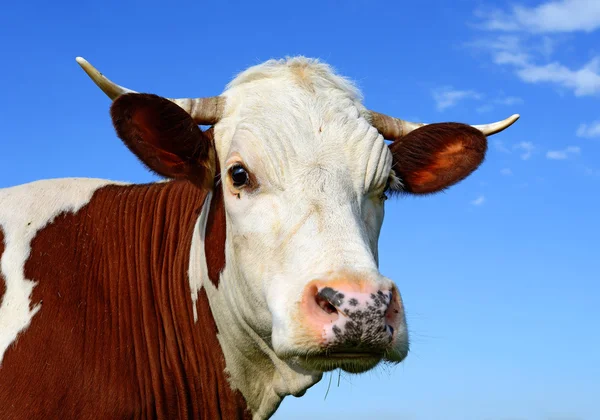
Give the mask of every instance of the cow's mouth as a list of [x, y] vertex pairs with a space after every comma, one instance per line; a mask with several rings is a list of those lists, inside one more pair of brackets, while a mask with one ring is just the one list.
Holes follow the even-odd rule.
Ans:
[[334, 352], [336, 353], [331, 353], [327, 355], [327, 357], [339, 359], [346, 359], [375, 358], [382, 358], [383, 354], [379, 353], [369, 352], [360, 352], [356, 353], [346, 352]]
[[380, 352], [366, 352], [337, 351], [333, 352], [314, 354], [307, 357], [297, 357], [296, 362], [305, 368], [321, 372], [327, 372], [338, 368], [350, 373], [361, 373], [372, 369], [384, 359], [384, 353]]

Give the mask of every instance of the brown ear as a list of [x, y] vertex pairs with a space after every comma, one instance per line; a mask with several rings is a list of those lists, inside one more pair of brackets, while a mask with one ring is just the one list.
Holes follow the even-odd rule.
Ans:
[[403, 185], [400, 191], [416, 194], [425, 194], [438, 192], [462, 180], [475, 170], [484, 159], [487, 148], [487, 141], [485, 135], [478, 130], [467, 125], [456, 123], [439, 123], [423, 126], [413, 131], [391, 144], [390, 149], [393, 155], [393, 169]]
[[111, 106], [111, 115], [114, 126], [118, 135], [129, 149], [151, 170], [160, 175], [171, 178], [183, 178], [188, 179], [200, 186], [211, 188], [213, 184], [215, 169], [215, 151], [211, 140], [200, 129], [192, 119], [189, 114], [177, 105], [164, 98], [150, 94], [129, 93], [118, 97]]

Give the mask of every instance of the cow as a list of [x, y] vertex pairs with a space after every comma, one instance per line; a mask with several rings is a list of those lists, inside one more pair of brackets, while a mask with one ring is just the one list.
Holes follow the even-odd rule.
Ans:
[[241, 72], [218, 97], [171, 99], [132, 91], [110, 81], [81, 57], [76, 60], [112, 101], [110, 112], [117, 135], [146, 167], [167, 180], [145, 184], [129, 184], [97, 179], [43, 180], [0, 190], [0, 418], [7, 419], [77, 418], [84, 419], [158, 418], [165, 419], [263, 419], [271, 416], [286, 395], [301, 396], [329, 370], [363, 373], [381, 363], [399, 363], [408, 355], [409, 341], [402, 300], [398, 287], [378, 270], [378, 240], [388, 194], [427, 195], [446, 189], [472, 173], [484, 159], [488, 136], [510, 126], [519, 116], [479, 127], [456, 123], [415, 124], [366, 109], [355, 86], [319, 60], [297, 57], [267, 62]]

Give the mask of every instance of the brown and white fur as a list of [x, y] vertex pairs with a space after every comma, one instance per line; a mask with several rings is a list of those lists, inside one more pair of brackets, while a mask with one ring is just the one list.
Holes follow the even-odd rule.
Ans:
[[[268, 418], [286, 395], [301, 395], [326, 372], [337, 367], [356, 374], [372, 368], [382, 361], [399, 363], [408, 353], [408, 336], [400, 294], [393, 282], [378, 271], [377, 243], [383, 218], [386, 192], [425, 193], [437, 192], [463, 179], [482, 162], [486, 148], [485, 136], [469, 126], [451, 123], [423, 126], [389, 147], [374, 127], [355, 87], [324, 64], [303, 57], [269, 62], [243, 72], [226, 88], [223, 118], [211, 129], [203, 133], [180, 107], [155, 95], [128, 94], [116, 99], [111, 111], [117, 134], [148, 168], [172, 180], [148, 185], [130, 185], [90, 179], [47, 180], [0, 190], [0, 411], [5, 419], [54, 418], [98, 419], [103, 418]], [[237, 186], [232, 176], [242, 166], [248, 182]]]

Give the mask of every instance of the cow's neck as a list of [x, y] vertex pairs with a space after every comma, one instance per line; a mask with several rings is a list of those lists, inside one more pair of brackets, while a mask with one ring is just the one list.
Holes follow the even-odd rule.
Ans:
[[[213, 193], [208, 196], [195, 226], [190, 259], [190, 283], [193, 301], [205, 291], [218, 331], [217, 336], [225, 357], [227, 371], [232, 388], [242, 394], [255, 418], [266, 418], [274, 412], [286, 395], [300, 396], [312, 385], [321, 379], [321, 375], [294, 369], [277, 357], [267, 342], [268, 338], [262, 337], [245, 321], [249, 314], [242, 313], [244, 306], [238, 303], [251, 301], [252, 291], [248, 290], [243, 279], [242, 270], [233, 260], [233, 254], [227, 247], [220, 249], [226, 236], [225, 213], [223, 208], [222, 191], [218, 186]], [[221, 254], [225, 256], [225, 260], [220, 259]], [[199, 311], [200, 301], [196, 305]], [[215, 271], [215, 263], [219, 269]]]
[[[134, 270], [136, 279], [130, 283], [139, 313], [132, 321], [131, 330], [141, 333], [146, 351], [139, 351], [138, 365], [150, 367], [148, 372], [138, 372], [138, 376], [143, 375], [150, 382], [143, 387], [144, 392], [151, 392], [143, 400], [153, 400], [159, 417], [202, 418], [248, 418], [250, 414], [242, 394], [229, 386], [222, 354], [217, 337], [217, 327], [210, 308], [206, 291], [202, 289], [197, 295], [197, 305], [191, 302], [188, 285], [188, 268], [195, 221], [204, 210], [202, 204], [207, 194], [186, 181], [173, 181], [145, 186], [124, 187], [129, 189], [130, 199], [124, 204], [123, 215], [131, 219], [122, 224], [129, 230], [120, 233], [126, 238], [132, 228], [137, 241], [134, 253], [123, 247], [122, 265]], [[118, 193], [114, 198], [115, 204], [121, 199]]]

